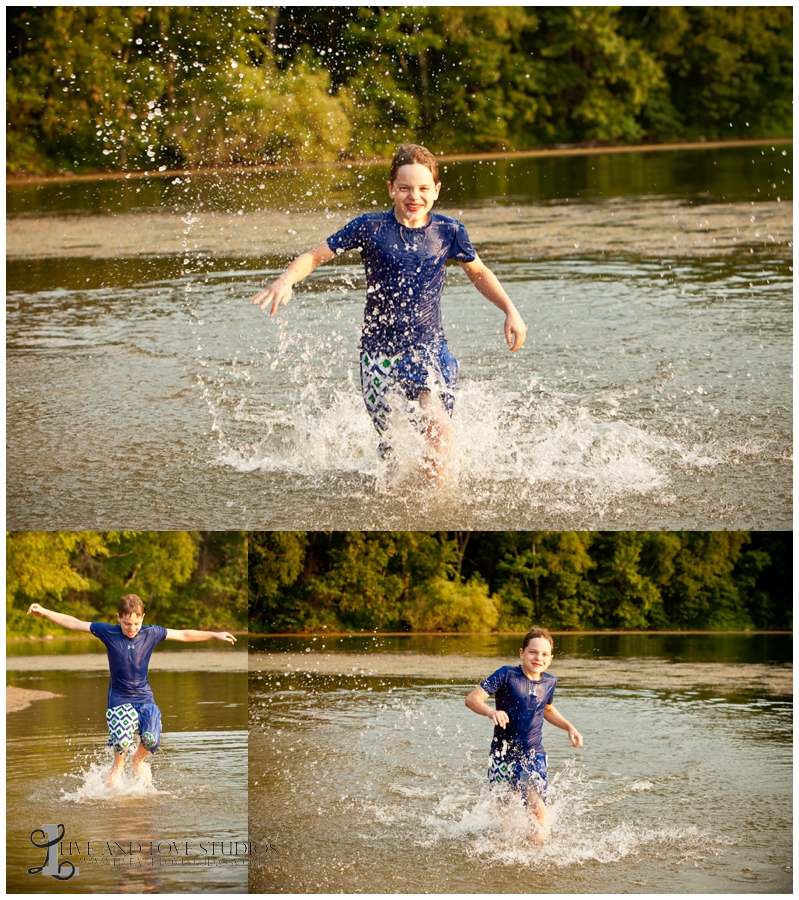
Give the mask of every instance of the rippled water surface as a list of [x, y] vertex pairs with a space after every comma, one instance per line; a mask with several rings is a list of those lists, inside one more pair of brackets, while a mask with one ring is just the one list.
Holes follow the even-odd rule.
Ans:
[[[341, 651], [335, 641], [305, 639], [308, 651], [273, 640], [268, 653], [250, 654], [250, 831], [275, 846], [268, 865], [250, 871], [251, 892], [375, 892], [530, 893], [598, 893], [789, 893], [792, 889], [792, 711], [790, 677], [784, 694], [756, 691], [744, 668], [734, 686], [722, 691], [710, 685], [721, 670], [740, 671], [732, 662], [719, 662], [712, 670], [686, 666], [680, 689], [664, 689], [662, 675], [686, 657], [657, 642], [648, 644], [652, 661], [608, 651], [597, 662], [606, 678], [601, 687], [571, 675], [558, 645], [550, 672], [559, 677], [555, 706], [584, 734], [584, 748], [573, 750], [563, 731], [545, 725], [544, 741], [549, 757], [551, 835], [543, 846], [530, 844], [525, 811], [513, 796], [502, 802], [487, 790], [486, 770], [492, 723], [466, 709], [463, 700], [477, 679], [514, 658], [481, 662], [475, 636], [465, 652], [463, 677], [451, 673], [454, 656], [427, 647], [425, 667], [405, 676], [395, 647], [378, 640]], [[750, 643], [749, 664], [776, 669], [773, 646], [762, 655]], [[699, 638], [709, 658], [728, 659], [732, 647], [714, 647], [715, 637]], [[314, 672], [313, 657], [328, 651], [339, 671]], [[488, 638], [482, 655], [498, 653], [495, 640]]]
[[8, 194], [7, 339], [8, 523], [11, 528], [147, 527], [170, 528], [527, 528], [787, 528], [791, 522], [792, 184], [789, 147], [764, 147], [447, 164], [440, 210], [460, 216], [483, 258], [494, 268], [531, 328], [523, 351], [510, 355], [502, 344], [502, 316], [476, 292], [457, 266], [449, 272], [443, 303], [445, 330], [461, 365], [450, 481], [433, 491], [420, 475], [418, 442], [408, 437], [397, 469], [383, 469], [357, 384], [356, 349], [366, 283], [355, 254], [318, 269], [275, 320], [255, 311], [247, 298], [276, 275], [289, 257], [323, 239], [360, 210], [385, 207], [380, 167], [338, 167], [258, 174], [12, 186]]
[[[104, 780], [112, 755], [106, 744], [105, 712], [108, 681], [107, 672], [41, 671], [8, 673], [8, 682], [16, 687], [58, 694], [6, 715], [6, 889], [13, 893], [121, 893], [246, 892], [248, 869], [221, 852], [220, 843], [247, 841], [247, 710], [246, 675], [242, 672], [151, 672], [150, 681], [164, 720], [162, 742], [152, 761], [152, 786], [143, 785], [128, 770], [121, 785], [111, 791]], [[27, 871], [44, 864], [45, 852], [32, 846], [31, 833], [48, 824], [63, 823], [65, 831], [58, 862], [75, 864], [79, 874], [57, 884], [52, 877]], [[130, 850], [113, 858], [102, 851], [106, 841]], [[90, 858], [83, 849], [87, 841], [93, 844]]]

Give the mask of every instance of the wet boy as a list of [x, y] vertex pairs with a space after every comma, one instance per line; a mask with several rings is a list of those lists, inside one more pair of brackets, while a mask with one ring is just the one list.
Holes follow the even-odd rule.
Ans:
[[130, 594], [121, 598], [118, 605], [118, 625], [81, 621], [72, 616], [48, 610], [35, 603], [30, 606], [28, 613], [44, 617], [69, 630], [91, 633], [106, 645], [110, 672], [110, 678], [106, 716], [109, 732], [108, 744], [114, 748], [114, 762], [107, 781], [111, 787], [120, 777], [124, 767], [126, 750], [132, 745], [134, 735], [138, 730], [140, 742], [132, 760], [133, 769], [139, 778], [149, 781], [152, 776], [144, 763], [159, 748], [161, 733], [161, 714], [155, 702], [148, 678], [149, 661], [155, 646], [164, 640], [191, 642], [218, 639], [234, 644], [236, 640], [229, 632], [218, 632], [169, 629], [153, 625], [143, 626], [144, 610], [142, 600], [136, 595]]
[[347, 251], [360, 250], [367, 279], [367, 298], [359, 350], [361, 386], [365, 405], [381, 438], [380, 453], [385, 456], [390, 448], [390, 410], [411, 400], [410, 417], [436, 452], [435, 470], [443, 470], [450, 440], [450, 426], [458, 364], [444, 337], [440, 304], [448, 259], [455, 259], [483, 295], [505, 313], [504, 334], [511, 352], [522, 348], [526, 333], [525, 323], [493, 272], [479, 259], [461, 222], [431, 211], [441, 191], [437, 161], [426, 148], [409, 143], [401, 147], [392, 162], [388, 190], [394, 205], [389, 211], [363, 214], [313, 249], [296, 258], [276, 281], [251, 299], [254, 304], [274, 315], [279, 306], [289, 303], [293, 286], [313, 272], [316, 267]]
[[[486, 679], [467, 696], [465, 703], [470, 710], [493, 719], [495, 728], [490, 751], [488, 778], [491, 785], [506, 784], [522, 793], [525, 803], [537, 822], [536, 836], [543, 839], [546, 823], [547, 759], [542, 744], [543, 721], [566, 731], [573, 746], [582, 747], [582, 735], [551, 705], [557, 679], [545, 672], [552, 660], [554, 644], [548, 630], [534, 627], [525, 635], [520, 653], [521, 665], [502, 667]], [[495, 708], [485, 704], [486, 698], [495, 694]]]

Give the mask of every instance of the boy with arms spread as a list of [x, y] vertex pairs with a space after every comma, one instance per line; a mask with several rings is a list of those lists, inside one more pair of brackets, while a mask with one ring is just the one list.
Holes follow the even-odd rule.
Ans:
[[399, 397], [415, 403], [410, 415], [439, 457], [433, 466], [443, 471], [450, 438], [450, 418], [454, 404], [453, 389], [458, 375], [458, 363], [447, 344], [442, 327], [440, 303], [448, 259], [456, 259], [481, 293], [505, 313], [504, 335], [511, 352], [522, 348], [526, 333], [525, 323], [493, 272], [479, 259], [461, 222], [431, 211], [441, 189], [436, 159], [425, 147], [411, 144], [401, 146], [392, 163], [388, 191], [394, 204], [391, 211], [363, 214], [313, 249], [296, 258], [276, 281], [251, 299], [262, 311], [269, 307], [271, 316], [291, 299], [293, 285], [305, 278], [318, 266], [347, 251], [360, 250], [366, 270], [367, 298], [359, 350], [362, 394], [370, 416], [382, 439], [379, 450], [382, 457], [389, 453], [389, 415]]
[[[525, 636], [520, 652], [521, 666], [502, 666], [471, 692], [466, 699], [466, 706], [474, 712], [491, 718], [495, 726], [490, 752], [488, 778], [491, 785], [506, 784], [522, 793], [524, 801], [537, 823], [535, 830], [537, 839], [544, 839], [546, 821], [547, 759], [542, 743], [543, 721], [566, 731], [573, 746], [582, 747], [582, 735], [551, 705], [557, 679], [545, 672], [551, 662], [554, 645], [550, 632], [534, 626]], [[486, 704], [485, 699], [495, 694], [495, 708]]]
[[28, 613], [44, 617], [69, 630], [91, 633], [106, 645], [110, 672], [110, 678], [106, 716], [109, 732], [108, 744], [114, 748], [114, 763], [108, 777], [110, 787], [122, 776], [126, 750], [131, 746], [135, 732], [139, 731], [140, 743], [131, 761], [137, 777], [147, 781], [151, 780], [150, 769], [143, 764], [159, 748], [161, 733], [161, 713], [155, 702], [148, 678], [149, 661], [155, 646], [164, 640], [191, 642], [218, 639], [234, 644], [236, 640], [231, 633], [190, 630], [175, 630], [152, 625], [143, 626], [144, 610], [142, 600], [136, 595], [130, 594], [121, 598], [118, 607], [118, 625], [81, 621], [72, 616], [48, 610], [35, 603], [30, 606]]

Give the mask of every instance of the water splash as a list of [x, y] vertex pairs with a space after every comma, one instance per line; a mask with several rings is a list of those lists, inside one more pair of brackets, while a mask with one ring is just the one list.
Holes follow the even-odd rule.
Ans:
[[110, 761], [93, 762], [78, 776], [83, 782], [73, 791], [62, 791], [62, 798], [64, 802], [82, 805], [102, 803], [115, 803], [136, 800], [149, 800], [157, 796], [171, 796], [169, 792], [157, 789], [152, 782], [152, 774], [148, 763], [144, 763], [146, 769], [141, 776], [134, 772], [128, 764], [121, 774], [109, 785]]
[[[479, 492], [481, 486], [498, 482], [587, 490], [606, 499], [623, 494], [644, 494], [669, 483], [668, 468], [678, 463], [705, 467], [718, 464], [709, 448], [700, 453], [673, 440], [620, 420], [603, 421], [583, 406], [570, 407], [555, 399], [542, 399], [534, 387], [513, 394], [468, 380], [460, 388], [453, 423], [450, 480]], [[257, 409], [242, 396], [234, 405], [225, 391], [206, 386], [204, 393], [218, 441], [218, 454], [214, 463], [240, 472], [269, 471], [323, 478], [332, 474], [358, 473], [379, 489], [393, 489], [424, 469], [427, 450], [424, 440], [412, 429], [399, 425], [394, 434], [395, 457], [391, 466], [381, 464], [376, 451], [378, 439], [354, 388], [333, 391], [329, 401], [312, 389], [296, 395], [289, 409]]]
[[[580, 768], [567, 760], [566, 767], [551, 778], [547, 838], [542, 844], [532, 839], [530, 816], [519, 795], [511, 791], [491, 790], [482, 784], [477, 793], [464, 789], [444, 795], [422, 822], [424, 836], [417, 842], [424, 847], [447, 841], [466, 842], [465, 853], [472, 858], [505, 866], [538, 869], [567, 868], [591, 861], [602, 864], [610, 864], [641, 853], [665, 858], [670, 853], [696, 858], [718, 851], [720, 840], [691, 825], [643, 826], [626, 814], [622, 821], [611, 822], [594, 811], [609, 801], [593, 797], [601, 787], [587, 779]], [[618, 802], [626, 795], [650, 791], [655, 783], [643, 778], [622, 787], [611, 803]]]

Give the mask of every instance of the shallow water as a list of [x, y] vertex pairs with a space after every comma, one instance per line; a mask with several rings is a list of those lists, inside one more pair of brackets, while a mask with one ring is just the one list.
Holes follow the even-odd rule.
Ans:
[[[230, 861], [233, 857], [209, 846], [213, 842], [247, 842], [247, 754], [248, 750], [246, 676], [242, 673], [151, 672], [150, 681], [164, 720], [162, 742], [151, 763], [152, 787], [135, 780], [128, 768], [122, 786], [110, 791], [103, 778], [111, 760], [104, 720], [108, 674], [51, 671], [7, 674], [7, 683], [62, 695], [57, 698], [38, 700], [24, 710], [7, 714], [6, 805], [7, 891], [29, 893], [79, 892], [130, 893], [205, 891], [242, 893], [247, 889], [247, 867]], [[53, 822], [65, 825], [58, 862], [70, 862], [79, 869], [74, 877], [57, 885], [52, 877], [26, 871], [44, 864], [45, 853], [30, 842], [33, 831]], [[112, 857], [102, 851], [104, 842], [121, 843], [129, 852]], [[84, 850], [87, 840], [93, 844], [90, 857]], [[40, 844], [42, 834], [32, 836]]]
[[[474, 682], [438, 676], [441, 657], [429, 653], [426, 673], [405, 678], [395, 674], [365, 675], [362, 670], [334, 676], [262, 667], [250, 673], [250, 831], [277, 848], [267, 865], [250, 870], [251, 892], [379, 892], [528, 893], [532, 882], [539, 893], [775, 893], [792, 891], [792, 705], [789, 698], [764, 698], [745, 683], [723, 694], [699, 685], [676, 691], [652, 685], [646, 688], [575, 686], [565, 677], [557, 689], [555, 705], [584, 734], [585, 747], [573, 750], [563, 732], [545, 725], [544, 741], [549, 755], [551, 835], [543, 846], [530, 845], [524, 810], [512, 796], [504, 805], [488, 792], [485, 774], [492, 724], [467, 710], [462, 703]], [[603, 659], [604, 670], [622, 682], [638, 660], [619, 656]], [[352, 654], [338, 653], [343, 666]], [[557, 657], [549, 671], [559, 675]]]
[[149, 527], [276, 528], [615, 528], [780, 529], [791, 525], [791, 409], [792, 191], [788, 150], [766, 147], [489, 163], [448, 163], [441, 209], [461, 216], [479, 250], [502, 280], [531, 327], [525, 348], [513, 356], [502, 346], [502, 316], [477, 294], [458, 267], [450, 272], [443, 302], [445, 329], [461, 365], [450, 483], [432, 492], [419, 473], [420, 447], [410, 436], [395, 471], [378, 464], [375, 437], [357, 388], [356, 349], [365, 283], [357, 255], [321, 268], [300, 288], [292, 304], [271, 320], [250, 306], [248, 296], [278, 273], [289, 256], [323, 239], [358, 211], [384, 205], [379, 167], [306, 169], [301, 172], [68, 185], [13, 186], [9, 191], [7, 337], [8, 523], [11, 528]]

